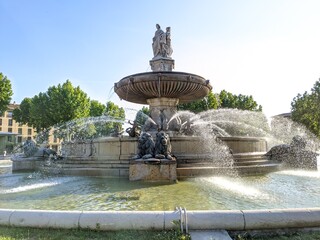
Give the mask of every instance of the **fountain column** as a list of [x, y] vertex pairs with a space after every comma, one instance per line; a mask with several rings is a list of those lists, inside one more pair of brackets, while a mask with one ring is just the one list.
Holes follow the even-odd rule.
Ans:
[[147, 99], [147, 103], [149, 104], [150, 113], [151, 117], [155, 122], [160, 130], [178, 130], [179, 128], [179, 123], [176, 118], [173, 123], [173, 121], [171, 121], [169, 125], [168, 123], [173, 116], [177, 113], [177, 106], [179, 102], [179, 99], [175, 98], [170, 98], [160, 97], [162, 98], [157, 98]]

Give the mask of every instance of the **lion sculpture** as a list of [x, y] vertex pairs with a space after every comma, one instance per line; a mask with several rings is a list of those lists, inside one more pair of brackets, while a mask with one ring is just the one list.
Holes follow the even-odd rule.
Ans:
[[154, 154], [155, 145], [151, 135], [148, 133], [144, 132], [139, 136], [138, 143], [138, 154], [133, 158], [136, 159], [146, 159], [151, 158], [155, 155]]
[[171, 145], [169, 137], [165, 132], [161, 131], [156, 134], [155, 153], [155, 158], [161, 159], [165, 159], [172, 160], [174, 159], [171, 154]]

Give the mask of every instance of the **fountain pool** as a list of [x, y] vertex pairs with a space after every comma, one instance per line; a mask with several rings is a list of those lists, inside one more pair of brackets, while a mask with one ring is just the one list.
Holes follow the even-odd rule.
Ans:
[[182, 206], [190, 210], [214, 210], [253, 209], [303, 208], [320, 207], [318, 196], [320, 195], [320, 171], [287, 170], [266, 174], [268, 175], [236, 178], [232, 177], [203, 177], [185, 180], [172, 184], [157, 182], [132, 182], [125, 178], [111, 178], [80, 176], [45, 176], [39, 173], [11, 173], [10, 167], [4, 165], [0, 170], [0, 209], [35, 209], [58, 210], [90, 210], [103, 211], [116, 210], [120, 211], [127, 210], [141, 211], [146, 210], [172, 210], [177, 206]]

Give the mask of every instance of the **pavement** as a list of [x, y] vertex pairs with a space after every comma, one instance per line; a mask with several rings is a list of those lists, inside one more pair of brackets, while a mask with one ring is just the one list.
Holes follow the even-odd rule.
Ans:
[[232, 239], [227, 232], [228, 231], [222, 230], [205, 230], [207, 231], [201, 230], [197, 230], [199, 231], [190, 231], [189, 233], [191, 237], [192, 240], [232, 240]]

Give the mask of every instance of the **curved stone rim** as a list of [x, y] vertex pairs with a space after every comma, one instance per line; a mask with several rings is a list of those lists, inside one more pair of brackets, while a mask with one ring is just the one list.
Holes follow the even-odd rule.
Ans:
[[200, 76], [194, 74], [183, 72], [169, 72], [161, 71], [159, 72], [151, 72], [139, 73], [127, 76], [122, 79], [114, 85], [114, 90], [120, 98], [130, 102], [141, 104], [147, 104], [147, 99], [157, 98], [161, 97], [168, 98], [178, 98], [180, 103], [187, 103], [205, 97], [212, 90], [212, 86], [209, 83], [209, 81]]

